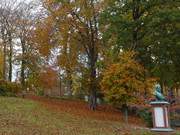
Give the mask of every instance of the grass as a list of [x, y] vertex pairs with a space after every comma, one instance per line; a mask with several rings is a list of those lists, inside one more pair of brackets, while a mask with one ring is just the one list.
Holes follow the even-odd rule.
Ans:
[[77, 116], [70, 114], [72, 113], [51, 110], [47, 108], [38, 102], [25, 99], [5, 97], [0, 97], [0, 135], [124, 135], [154, 135], [150, 132], [145, 130], [137, 129], [133, 126], [124, 124], [117, 121], [101, 120], [90, 118], [84, 118]]

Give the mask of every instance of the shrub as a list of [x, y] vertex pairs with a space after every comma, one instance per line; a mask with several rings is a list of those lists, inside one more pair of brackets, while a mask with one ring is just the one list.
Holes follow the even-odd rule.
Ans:
[[36, 93], [37, 96], [44, 96], [44, 92], [41, 88], [37, 88]]
[[21, 89], [21, 88], [20, 84], [18, 84], [14, 82], [9, 82], [2, 80], [0, 80], [0, 95], [3, 96], [15, 96]]
[[144, 120], [148, 127], [152, 127], [153, 123], [152, 119], [152, 115], [149, 109], [146, 108], [144, 109], [139, 110], [137, 114], [140, 118]]
[[177, 125], [177, 127], [180, 126], [180, 109], [179, 108], [175, 108], [171, 110], [170, 115], [171, 125], [172, 127], [176, 127]]
[[1, 96], [5, 96], [6, 95], [6, 91], [4, 90], [5, 89], [0, 86], [0, 94]]

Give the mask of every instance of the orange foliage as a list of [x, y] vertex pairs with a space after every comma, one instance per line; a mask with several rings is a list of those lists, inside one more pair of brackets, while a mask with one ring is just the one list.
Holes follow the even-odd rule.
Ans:
[[[76, 116], [78, 116], [84, 119], [88, 119], [91, 118], [101, 120], [116, 121], [120, 122], [124, 120], [122, 112], [117, 109], [116, 109], [109, 105], [99, 105], [96, 111], [93, 111], [89, 110], [87, 103], [86, 103], [82, 101], [78, 101], [72, 100], [74, 101], [68, 100], [50, 99], [49, 99], [42, 97], [32, 96], [26, 97], [29, 98], [33, 100], [38, 101], [44, 106], [49, 109], [53, 110], [54, 111], [64, 112], [72, 114]], [[137, 125], [144, 125], [144, 124], [141, 119], [136, 117], [137, 116], [128, 116], [130, 117], [129, 122], [134, 124]]]
[[43, 23], [39, 23], [36, 28], [36, 29], [33, 34], [33, 38], [32, 39], [40, 53], [44, 56], [48, 56], [50, 54], [50, 50], [53, 46], [52, 47], [52, 42], [51, 42], [53, 38], [52, 37], [52, 20], [50, 19], [53, 19], [49, 17], [45, 19]]
[[156, 79], [150, 78], [146, 78], [145, 75], [147, 71], [145, 70], [143, 66], [138, 63], [134, 58], [136, 53], [129, 51], [126, 52], [124, 52], [119, 56], [118, 60], [119, 61], [112, 64], [105, 70], [103, 74], [103, 78], [101, 84], [101, 86], [104, 92], [106, 97], [108, 100], [116, 105], [130, 104], [138, 101], [142, 99], [141, 97], [147, 93], [153, 88], [153, 84], [155, 83]]
[[54, 87], [55, 86], [56, 86], [58, 80], [58, 76], [56, 71], [55, 71], [51, 68], [45, 68], [40, 74], [39, 79], [40, 85], [44, 88], [49, 88], [49, 89]]

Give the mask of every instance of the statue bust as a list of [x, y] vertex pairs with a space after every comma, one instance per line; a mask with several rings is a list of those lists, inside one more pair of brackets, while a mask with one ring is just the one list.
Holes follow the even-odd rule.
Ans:
[[166, 100], [161, 91], [161, 87], [160, 84], [156, 84], [155, 87], [154, 94], [156, 98], [157, 101], [165, 101]]

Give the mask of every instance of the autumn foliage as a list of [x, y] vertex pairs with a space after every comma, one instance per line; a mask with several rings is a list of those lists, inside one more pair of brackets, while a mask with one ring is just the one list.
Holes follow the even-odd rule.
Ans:
[[58, 76], [56, 72], [57, 71], [55, 71], [51, 68], [46, 68], [40, 73], [39, 78], [40, 85], [44, 88], [49, 89], [50, 89], [54, 87], [55, 86], [56, 86], [58, 80]]
[[146, 71], [143, 66], [138, 63], [135, 59], [135, 53], [131, 51], [127, 51], [120, 54], [117, 61], [107, 67], [103, 74], [103, 78], [101, 82], [101, 86], [106, 98], [112, 103], [116, 105], [122, 105], [126, 104], [127, 105], [138, 102], [142, 99], [141, 96], [145, 95], [146, 92], [150, 93], [152, 88], [155, 81], [155, 79], [145, 77]]

